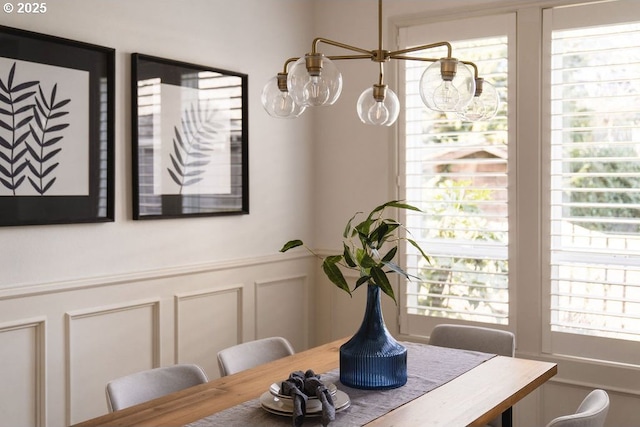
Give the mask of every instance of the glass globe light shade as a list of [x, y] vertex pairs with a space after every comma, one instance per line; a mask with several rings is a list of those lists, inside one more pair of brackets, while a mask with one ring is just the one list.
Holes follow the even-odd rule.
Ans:
[[483, 120], [486, 108], [479, 96], [474, 96], [471, 102], [464, 108], [458, 112], [459, 117], [464, 120], [469, 121], [478, 121]]
[[481, 99], [485, 107], [485, 113], [482, 119], [487, 120], [492, 119], [496, 115], [500, 105], [500, 97], [498, 92], [494, 85], [484, 80], [482, 93], [479, 98]]
[[342, 77], [340, 72], [333, 62], [320, 53], [315, 54], [308, 54], [304, 57], [297, 60], [289, 70], [287, 81], [288, 88], [295, 102], [302, 106], [322, 106], [334, 104], [340, 95], [342, 88]]
[[478, 79], [477, 85], [481, 88], [482, 92], [478, 95], [474, 96], [473, 100], [464, 108], [459, 111], [459, 115], [462, 119], [470, 121], [478, 121], [489, 120], [495, 116], [499, 107], [500, 101], [499, 95], [494, 85], [482, 79]]
[[282, 91], [278, 85], [278, 76], [271, 78], [264, 87], [261, 96], [262, 104], [267, 113], [273, 117], [280, 118], [294, 118], [298, 117], [304, 112], [306, 107], [300, 105], [294, 102], [293, 98], [288, 90]]
[[[466, 65], [453, 58], [443, 58], [431, 64], [426, 70], [421, 77], [419, 88], [421, 97], [426, 106], [432, 110], [441, 111], [459, 111], [467, 105], [472, 99], [475, 92], [475, 81], [473, 71]], [[447, 72], [445, 70], [454, 71], [454, 75]]]
[[375, 85], [362, 92], [357, 102], [357, 112], [360, 119], [365, 124], [390, 126], [397, 120], [400, 108], [400, 104], [397, 95], [385, 85]]

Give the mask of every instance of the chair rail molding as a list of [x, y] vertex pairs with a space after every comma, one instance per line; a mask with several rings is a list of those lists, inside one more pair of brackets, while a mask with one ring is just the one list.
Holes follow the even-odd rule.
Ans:
[[277, 263], [308, 258], [312, 255], [306, 254], [278, 254], [246, 258], [178, 266], [156, 269], [116, 274], [56, 281], [45, 283], [35, 283], [0, 285], [0, 301], [7, 299], [17, 298], [99, 287], [126, 284], [133, 284], [153, 280], [218, 271]]

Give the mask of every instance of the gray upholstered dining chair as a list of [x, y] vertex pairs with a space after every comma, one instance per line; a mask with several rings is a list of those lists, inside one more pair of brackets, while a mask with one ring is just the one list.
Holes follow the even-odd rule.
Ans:
[[[490, 353], [510, 357], [515, 356], [515, 336], [512, 332], [495, 329], [475, 326], [447, 324], [440, 324], [433, 329], [429, 340], [430, 345]], [[492, 427], [512, 427], [512, 411], [510, 407], [503, 415], [491, 421], [488, 425]]]
[[189, 387], [208, 382], [207, 376], [203, 369], [193, 364], [178, 364], [170, 366], [151, 369], [135, 373], [115, 379], [107, 383], [106, 388], [107, 405], [110, 412], [122, 409], [160, 397]]
[[566, 415], [554, 419], [545, 427], [603, 427], [608, 411], [610, 403], [608, 394], [603, 390], [599, 389], [595, 389], [588, 394], [582, 402], [575, 413], [571, 415]]
[[274, 360], [294, 354], [295, 352], [289, 341], [282, 337], [270, 337], [238, 344], [220, 351], [217, 355], [220, 374], [222, 376], [230, 375]]

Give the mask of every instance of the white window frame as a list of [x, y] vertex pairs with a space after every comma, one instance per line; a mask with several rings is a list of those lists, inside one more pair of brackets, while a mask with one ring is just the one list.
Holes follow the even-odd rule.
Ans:
[[[415, 25], [405, 26], [398, 28], [398, 48], [402, 48], [409, 44], [421, 44], [426, 40], [435, 41], [445, 40], [450, 41], [508, 35], [508, 65], [510, 72], [507, 89], [509, 98], [508, 125], [508, 195], [509, 201], [508, 210], [510, 231], [514, 228], [516, 219], [515, 210], [516, 183], [515, 178], [515, 153], [516, 117], [515, 113], [516, 97], [516, 13], [497, 13], [484, 16], [464, 17], [448, 21], [438, 20]], [[400, 334], [408, 336], [427, 336], [437, 323], [469, 323], [443, 318], [433, 318], [428, 316], [408, 314], [406, 304], [407, 282], [401, 282], [401, 296], [399, 300], [399, 314]], [[404, 199], [405, 184], [404, 179], [405, 149], [404, 124], [404, 112], [401, 112], [398, 128], [400, 132], [398, 151], [399, 186], [400, 198]], [[515, 314], [513, 302], [515, 298], [515, 286], [509, 286], [509, 316], [507, 325], [485, 324], [491, 327], [515, 331]], [[517, 268], [514, 255], [517, 243], [509, 238], [509, 283], [511, 283]], [[404, 88], [405, 88], [404, 71], [398, 71], [398, 94], [401, 100], [405, 97]], [[397, 66], [403, 70], [402, 62]]]
[[[640, 342], [589, 336], [565, 332], [551, 331], [551, 258], [551, 190], [551, 155], [550, 144], [551, 126], [550, 122], [551, 108], [551, 86], [550, 73], [542, 73], [543, 80], [542, 105], [542, 133], [543, 137], [542, 152], [542, 186], [543, 190], [542, 211], [542, 237], [544, 235], [542, 257], [543, 284], [542, 301], [542, 353], [563, 355], [622, 363], [638, 363], [638, 354], [640, 354]], [[618, 1], [616, 2], [598, 3], [568, 7], [547, 8], [543, 10], [543, 51], [542, 62], [544, 71], [549, 68], [551, 49], [551, 35], [553, 30], [558, 30], [594, 26], [612, 25], [637, 20], [629, 17], [640, 17], [640, 2], [630, 1]], [[556, 23], [561, 19], [563, 27]], [[559, 18], [554, 25], [554, 17]]]

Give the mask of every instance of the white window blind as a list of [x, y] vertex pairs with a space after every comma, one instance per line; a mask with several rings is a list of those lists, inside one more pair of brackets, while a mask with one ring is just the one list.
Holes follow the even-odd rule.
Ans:
[[[640, 341], [640, 11], [640, 2], [614, 3], [547, 10], [544, 15], [550, 49], [547, 59], [549, 65], [550, 197], [550, 292], [549, 311], [551, 331], [588, 336]], [[552, 351], [565, 351], [560, 343], [568, 339], [556, 337]], [[587, 356], [601, 357], [595, 353]]]
[[[418, 253], [409, 245], [406, 250], [406, 264], [410, 273], [421, 278], [407, 282], [402, 327], [415, 321], [416, 317], [438, 317], [507, 325], [509, 316], [508, 267], [508, 162], [507, 95], [510, 15], [468, 20], [444, 28], [465, 29], [467, 38], [451, 41], [454, 57], [475, 62], [481, 75], [496, 85], [502, 101], [497, 117], [487, 122], [463, 122], [454, 113], [439, 113], [426, 109], [420, 99], [418, 85], [424, 64], [408, 61], [404, 66], [405, 103], [406, 107], [404, 141], [401, 166], [405, 199], [422, 209], [424, 213], [407, 212], [406, 221], [409, 231], [432, 258], [431, 265], [421, 261]], [[429, 50], [424, 56], [440, 57]], [[410, 31], [405, 40], [412, 40]], [[412, 46], [409, 42], [400, 48]], [[435, 24], [424, 28], [439, 27]]]

